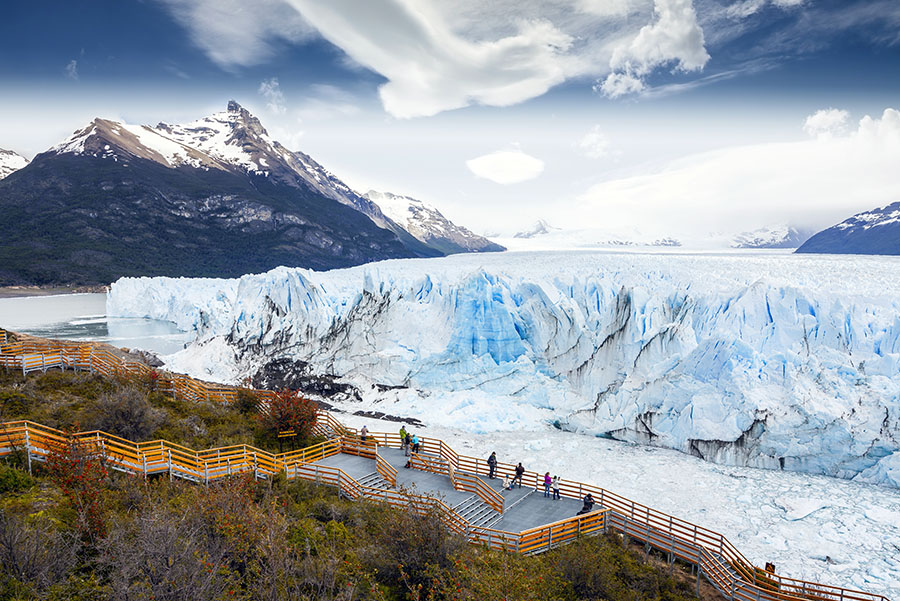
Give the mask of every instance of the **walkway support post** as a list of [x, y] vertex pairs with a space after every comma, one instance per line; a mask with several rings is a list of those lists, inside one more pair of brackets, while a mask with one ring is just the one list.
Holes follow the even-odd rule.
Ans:
[[31, 458], [30, 437], [29, 429], [26, 423], [25, 434], [25, 441], [27, 461], [27, 466], [29, 475], [32, 475], [32, 462]]

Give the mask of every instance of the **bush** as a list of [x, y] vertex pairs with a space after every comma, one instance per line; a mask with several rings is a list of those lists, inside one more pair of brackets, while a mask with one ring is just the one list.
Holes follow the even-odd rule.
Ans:
[[26, 473], [15, 468], [4, 465], [0, 465], [0, 494], [11, 492], [20, 492], [31, 488], [34, 484], [34, 479]]
[[136, 442], [146, 441], [163, 422], [165, 418], [163, 412], [153, 407], [148, 400], [147, 394], [134, 387], [120, 387], [110, 393], [102, 393], [84, 417], [84, 426], [89, 430], [100, 430]]
[[5, 598], [26, 598], [32, 595], [38, 595], [52, 585], [64, 578], [66, 573], [76, 564], [78, 546], [70, 537], [58, 531], [43, 520], [36, 520], [29, 524], [26, 520], [8, 511], [2, 511], [0, 515], [0, 574], [3, 578], [5, 586], [0, 586], [0, 597]]

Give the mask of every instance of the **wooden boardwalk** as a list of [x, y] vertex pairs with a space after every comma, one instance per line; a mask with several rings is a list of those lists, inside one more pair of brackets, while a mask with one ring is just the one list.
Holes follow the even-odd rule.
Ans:
[[[264, 479], [283, 472], [288, 479], [303, 479], [337, 487], [345, 497], [383, 502], [408, 510], [436, 514], [449, 529], [468, 538], [471, 542], [519, 553], [537, 553], [582, 536], [613, 530], [667, 553], [670, 562], [677, 558], [695, 565], [698, 572], [731, 601], [889, 601], [885, 596], [768, 573], [753, 564], [722, 535], [590, 484], [561, 479], [561, 501], [544, 498], [542, 488], [535, 493], [542, 476], [526, 470], [522, 489], [499, 490], [501, 480], [489, 480], [486, 460], [460, 455], [440, 439], [421, 438], [422, 452], [412, 456], [410, 469], [396, 433], [371, 433], [366, 442], [329, 412], [318, 412], [315, 432], [327, 438], [326, 442], [296, 451], [274, 454], [244, 444], [199, 451], [165, 441], [133, 442], [102, 432], [65, 433], [28, 421], [0, 423], [0, 456], [21, 451], [30, 462], [45, 460], [53, 447], [73, 441], [105, 461], [109, 468], [147, 477], [155, 474], [207, 484], [245, 472]], [[243, 389], [206, 383], [178, 374], [159, 374], [147, 367], [86, 346], [18, 335], [14, 341], [0, 329], [0, 365], [27, 373], [35, 369], [70, 368], [146, 381], [157, 376], [158, 389], [173, 396], [197, 401], [232, 402]], [[598, 509], [586, 515], [574, 516], [587, 492], [593, 495]], [[513, 473], [514, 465], [499, 463], [496, 470], [500, 478]], [[243, 390], [265, 402], [273, 396], [271, 391]]]

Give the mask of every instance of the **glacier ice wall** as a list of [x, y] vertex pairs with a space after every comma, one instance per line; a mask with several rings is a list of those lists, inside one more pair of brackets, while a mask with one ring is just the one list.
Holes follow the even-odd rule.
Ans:
[[283, 268], [234, 280], [126, 278], [113, 284], [108, 299], [108, 314], [167, 319], [198, 330], [198, 341], [169, 362], [198, 376], [237, 380], [279, 356], [303, 360], [319, 373], [334, 374], [363, 387], [378, 384], [417, 391], [417, 395], [395, 395], [393, 412], [404, 410], [476, 430], [533, 427], [533, 420], [554, 421], [565, 429], [681, 450], [715, 462], [828, 474], [896, 486], [900, 435], [900, 263], [886, 259], [799, 257], [788, 255], [653, 255], [598, 253], [535, 253], [418, 261], [394, 261], [323, 273]]

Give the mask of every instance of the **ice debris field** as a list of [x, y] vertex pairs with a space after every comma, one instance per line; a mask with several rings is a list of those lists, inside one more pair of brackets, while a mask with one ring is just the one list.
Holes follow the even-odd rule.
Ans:
[[[358, 387], [363, 398], [346, 406], [418, 418], [430, 426], [455, 431], [460, 440], [504, 442], [510, 454], [527, 441], [545, 452], [565, 436], [565, 456], [555, 460], [570, 476], [592, 481], [736, 537], [735, 543], [758, 553], [753, 559], [782, 561], [795, 577], [849, 573], [854, 586], [900, 594], [900, 374], [900, 259], [885, 257], [793, 255], [775, 252], [690, 253], [566, 252], [461, 255], [431, 260], [398, 260], [327, 272], [283, 268], [235, 279], [123, 278], [111, 286], [107, 314], [169, 320], [197, 335], [187, 349], [164, 358], [169, 368], [207, 379], [235, 383], [275, 359], [286, 358], [306, 362], [311, 373], [333, 374]], [[597, 437], [668, 447], [714, 463], [767, 468], [771, 471], [718, 467], [666, 450], [617, 444]], [[793, 474], [789, 471], [853, 478], [853, 483]], [[647, 472], [605, 482], [603, 473]], [[676, 465], [690, 474], [684, 480], [666, 465]], [[644, 448], [650, 463], [634, 459]], [[724, 503], [734, 507], [724, 512], [711, 511]]]

